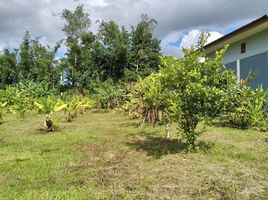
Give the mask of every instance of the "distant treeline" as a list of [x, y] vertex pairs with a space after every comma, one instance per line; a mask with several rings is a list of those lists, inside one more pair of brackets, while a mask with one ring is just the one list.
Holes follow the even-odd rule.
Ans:
[[[102, 82], [107, 80], [115, 82], [122, 81], [127, 82], [137, 80], [138, 77], [144, 77], [158, 70], [159, 62], [159, 56], [161, 55], [160, 40], [154, 37], [152, 32], [157, 22], [146, 15], [142, 15], [140, 20], [136, 27], [132, 26], [130, 32], [124, 27], [120, 27], [113, 21], [98, 21], [99, 28], [95, 35], [90, 29], [92, 23], [88, 14], [84, 11], [83, 6], [78, 6], [73, 12], [66, 9], [62, 11], [61, 17], [65, 22], [63, 30], [65, 32], [66, 38], [60, 41], [53, 47], [43, 45], [38, 39], [33, 39], [27, 30], [19, 49], [5, 49], [0, 54], [0, 89], [10, 85], [25, 81], [44, 82], [49, 83], [51, 88], [59, 88], [63, 89], [70, 88], [91, 90], [95, 82]], [[66, 53], [63, 57], [56, 59], [57, 52], [63, 44], [67, 47]]]

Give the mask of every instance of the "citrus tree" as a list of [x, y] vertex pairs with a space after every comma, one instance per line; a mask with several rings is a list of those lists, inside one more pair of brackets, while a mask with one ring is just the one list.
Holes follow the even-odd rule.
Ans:
[[222, 112], [225, 106], [225, 100], [228, 95], [228, 90], [236, 85], [236, 78], [232, 71], [223, 69], [224, 64], [222, 60], [222, 57], [225, 52], [227, 47], [217, 52], [216, 53], [214, 58], [207, 57], [203, 52], [203, 47], [205, 43], [206, 37], [202, 35], [197, 46], [189, 49], [183, 49], [184, 57], [180, 59], [174, 58], [169, 56], [161, 60], [161, 67], [160, 71], [161, 75], [161, 81], [162, 93], [166, 95], [163, 100], [170, 117], [178, 126], [178, 130], [182, 137], [186, 139], [189, 149], [195, 149], [196, 145], [196, 141], [198, 137], [204, 130], [200, 131], [196, 129], [198, 124], [204, 117], [211, 116], [216, 116]]

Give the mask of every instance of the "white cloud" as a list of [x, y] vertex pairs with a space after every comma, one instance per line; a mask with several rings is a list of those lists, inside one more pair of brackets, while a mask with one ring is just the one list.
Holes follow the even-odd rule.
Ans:
[[[162, 40], [161, 45], [164, 55], [169, 55], [178, 57], [182, 57], [183, 55], [182, 48], [189, 48], [193, 45], [196, 45], [200, 36], [202, 33], [202, 31], [197, 29], [193, 30], [192, 30], [187, 33], [183, 35], [182, 34], [178, 32], [174, 32], [170, 34]], [[210, 37], [207, 39], [207, 43], [209, 43], [223, 36], [221, 33], [214, 31], [210, 32], [208, 33], [210, 33]], [[174, 45], [174, 43], [178, 41], [181, 40], [180, 44], [177, 46]]]
[[2, 50], [3, 52], [4, 46], [0, 41], [0, 54], [1, 52]]
[[183, 37], [183, 33], [182, 33], [178, 31], [173, 31], [161, 40], [161, 44], [162, 52], [164, 55], [169, 55], [179, 57], [181, 57], [181, 52], [178, 46], [176, 46], [176, 44], [181, 37]]
[[224, 35], [218, 32], [212, 31], [213, 32], [208, 32], [210, 33], [210, 37], [207, 39], [207, 43], [205, 44], [208, 44], [222, 37]]
[[[108, 6], [109, 5], [107, 1], [106, 3], [106, 0], [89, 0], [91, 1], [86, 1], [84, 2], [86, 6], [87, 5], [91, 7], [101, 7]], [[84, 1], [80, 2], [83, 3], [83, 2]]]
[[[181, 40], [180, 48], [189, 48], [193, 45], [196, 45], [200, 36], [202, 33], [202, 31], [200, 30], [193, 30], [191, 31], [183, 37], [182, 42]], [[214, 41], [223, 36], [224, 35], [220, 33], [215, 31], [213, 31], [209, 32], [210, 36], [207, 39], [206, 45]]]
[[180, 45], [180, 49], [185, 48], [189, 48], [193, 45], [197, 44], [198, 40], [198, 39], [200, 36], [202, 32], [199, 30], [192, 30], [189, 32], [183, 37], [181, 42]]
[[202, 1], [198, 0], [184, 1], [186, 0], [169, 0], [168, 2], [161, 0], [67, 0], [29, 0], [25, 1], [19, 0], [0, 0], [0, 41], [3, 46], [13, 47], [17, 48], [19, 45], [26, 30], [29, 30], [32, 36], [44, 36], [49, 43], [54, 43], [64, 37], [64, 33], [61, 31], [64, 23], [60, 16], [60, 14], [64, 8], [73, 10], [79, 4], [83, 3], [93, 22], [92, 30], [96, 31], [98, 27], [94, 23], [97, 19], [114, 20], [120, 25], [126, 25], [129, 29], [130, 25], [136, 25], [141, 14], [145, 13], [159, 21], [154, 33], [159, 38], [165, 40], [162, 44], [163, 50], [167, 49], [167, 52], [177, 52], [176, 48], [168, 44], [177, 41], [176, 39], [182, 37], [181, 33], [192, 32], [184, 40], [184, 45], [189, 45], [194, 39], [194, 33], [190, 30], [214, 30], [222, 32], [229, 26], [243, 22], [248, 22], [259, 17], [267, 12], [268, 2], [267, 0], [240, 0], [233, 1], [223, 0], [219, 1], [211, 0]]
[[170, 55], [176, 57], [182, 57], [181, 51], [180, 51], [179, 47], [173, 46], [166, 44], [162, 44], [162, 51], [164, 55]]
[[173, 43], [177, 41], [179, 41], [177, 40], [183, 36], [183, 33], [179, 31], [172, 31], [172, 32], [166, 35], [162, 41], [166, 42], [165, 43], [169, 42], [167, 43]]

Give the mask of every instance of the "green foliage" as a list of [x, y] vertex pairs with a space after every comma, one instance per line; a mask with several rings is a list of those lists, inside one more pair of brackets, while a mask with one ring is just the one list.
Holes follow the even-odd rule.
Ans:
[[18, 91], [18, 88], [9, 86], [5, 86], [7, 87], [5, 89], [0, 91], [1, 94], [0, 95], [3, 102], [7, 102], [7, 105], [10, 106], [15, 104]]
[[92, 99], [88, 97], [82, 97], [80, 100], [80, 104], [79, 109], [81, 114], [83, 114], [87, 111], [86, 110], [92, 109], [96, 107], [96, 101], [95, 101]]
[[234, 74], [228, 70], [222, 70], [223, 63], [222, 61], [222, 57], [226, 50], [225, 48], [217, 52], [214, 58], [208, 58], [202, 51], [203, 46], [205, 43], [206, 39], [205, 35], [201, 36], [197, 47], [193, 47], [189, 49], [184, 49], [185, 56], [179, 60], [174, 58], [168, 57], [162, 60], [160, 73], [163, 73], [162, 85], [169, 96], [170, 97], [166, 98], [168, 107], [167, 108], [172, 120], [177, 123], [179, 132], [185, 139], [190, 148], [195, 148], [195, 142], [197, 138], [203, 131], [196, 130], [198, 122], [205, 117], [214, 116], [221, 113], [224, 107], [224, 102], [227, 96], [228, 89], [236, 85], [236, 79]]
[[18, 81], [17, 68], [16, 70], [17, 64], [17, 60], [16, 58], [17, 54], [16, 50], [15, 52], [11, 52], [7, 49], [4, 49], [3, 54], [0, 54], [0, 88], [4, 88], [7, 85], [16, 83]]
[[26, 113], [30, 112], [31, 109], [33, 109], [33, 101], [34, 101], [31, 97], [26, 95], [23, 93], [18, 91], [14, 99], [14, 104], [10, 106], [10, 111], [14, 113], [19, 113], [19, 115], [23, 118], [24, 118]]
[[25, 96], [30, 97], [33, 99], [37, 99], [39, 98], [48, 96], [56, 92], [54, 91], [56, 90], [50, 89], [50, 85], [49, 82], [44, 81], [38, 82], [34, 82], [29, 80], [27, 81], [21, 82], [14, 86], [19, 90], [19, 91], [25, 95]]
[[76, 95], [71, 97], [66, 98], [66, 106], [64, 109], [64, 111], [66, 115], [66, 119], [68, 122], [72, 122], [78, 115], [79, 113], [84, 114], [87, 109], [91, 109], [95, 107], [95, 103], [93, 100], [86, 97], [81, 97]]
[[62, 12], [62, 17], [66, 22], [64, 26], [63, 30], [66, 34], [69, 40], [73, 40], [69, 42], [72, 42], [77, 43], [80, 38], [81, 40], [82, 35], [87, 31], [91, 24], [91, 22], [88, 14], [84, 12], [83, 6], [78, 6], [73, 12], [67, 9], [64, 9]]
[[148, 17], [148, 16], [143, 14], [141, 17], [141, 21], [138, 23], [137, 27], [132, 27], [131, 37], [130, 60], [130, 68], [125, 71], [126, 76], [125, 79], [130, 81], [137, 80], [139, 76], [144, 77], [149, 75], [153, 72], [157, 71], [160, 62], [159, 58], [161, 49], [160, 44], [160, 40], [154, 38], [152, 32], [154, 28], [157, 23], [157, 21]]
[[139, 118], [143, 123], [147, 122], [151, 123], [155, 125], [156, 123], [161, 121], [163, 122], [168, 120], [168, 116], [165, 109], [165, 99], [166, 97], [164, 93], [162, 93], [162, 89], [160, 81], [162, 75], [160, 73], [152, 74], [144, 79], [139, 80], [136, 84], [132, 89], [130, 95], [129, 93], [127, 101], [122, 107], [123, 112], [127, 112], [134, 118]]
[[[154, 37], [152, 33], [157, 21], [149, 18], [147, 15], [142, 15], [140, 22], [129, 31], [124, 27], [120, 27], [113, 21], [98, 21], [99, 27], [97, 33], [90, 32], [91, 22], [88, 12], [87, 14], [82, 6], [79, 6], [74, 10], [63, 9], [61, 16], [65, 23], [63, 28], [66, 38], [57, 42], [53, 48], [42, 44], [39, 37], [31, 37], [29, 31], [26, 31], [19, 49], [9, 50], [5, 49], [2, 55], [0, 55], [0, 88], [4, 88], [8, 85], [13, 85], [20, 82], [30, 81], [35, 82], [45, 82], [49, 84], [49, 89], [57, 89], [62, 92], [71, 89], [78, 89], [82, 94], [86, 90], [95, 91], [92, 87], [92, 82], [96, 82], [97, 80], [104, 81], [111, 79], [116, 83], [123, 81], [127, 82], [139, 80], [139, 76], [143, 78], [158, 70], [160, 53], [160, 40]], [[67, 48], [64, 57], [61, 52], [57, 53], [63, 40]], [[60, 60], [57, 56], [61, 56]]]
[[45, 82], [38, 83], [31, 81], [24, 81], [26, 82], [21, 82], [11, 87], [12, 86], [7, 86], [5, 90], [1, 91], [1, 99], [6, 102], [8, 106], [8, 110], [14, 113], [19, 113], [21, 117], [24, 117], [26, 113], [31, 111], [34, 107], [34, 101], [38, 100], [40, 98], [50, 96], [48, 95], [53, 94], [54, 90], [49, 89], [49, 84]]
[[19, 113], [21, 117], [24, 117], [26, 113], [30, 111], [33, 107], [33, 98], [24, 91], [17, 87], [15, 87], [7, 86], [5, 90], [0, 91], [0, 93], [2, 101], [7, 103], [7, 111], [14, 113]]
[[78, 6], [73, 12], [67, 9], [64, 9], [62, 13], [62, 17], [65, 21], [66, 22], [63, 29], [67, 37], [66, 44], [68, 49], [67, 50], [67, 69], [66, 67], [67, 78], [69, 83], [73, 87], [82, 87], [81, 79], [79, 78], [84, 77], [85, 72], [83, 68], [82, 61], [82, 49], [81, 44], [83, 35], [87, 34], [88, 29], [91, 25], [91, 22], [88, 14], [84, 12], [83, 6]]
[[158, 111], [160, 111], [166, 115], [166, 122], [172, 121], [176, 123], [178, 130], [182, 137], [186, 139], [189, 149], [195, 149], [195, 142], [199, 136], [204, 130], [199, 131], [196, 129], [197, 125], [203, 118], [216, 116], [222, 113], [225, 107], [225, 101], [228, 95], [229, 89], [236, 87], [236, 76], [229, 70], [222, 70], [223, 66], [222, 57], [226, 50], [225, 48], [215, 54], [215, 58], [206, 57], [202, 50], [204, 44], [206, 39], [205, 35], [201, 35], [198, 46], [183, 50], [185, 55], [183, 58], [179, 59], [168, 56], [165, 58], [161, 58], [160, 72], [156, 74], [153, 74], [141, 81], [140, 88], [133, 93], [133, 102], [141, 116], [146, 120], [150, 112], [153, 112], [153, 119], [156, 120], [158, 115]]
[[26, 80], [32, 78], [30, 73], [32, 68], [33, 68], [33, 57], [31, 49], [31, 44], [32, 40], [29, 31], [26, 31], [25, 35], [24, 36], [23, 41], [20, 47], [19, 58], [19, 79], [22, 80]]
[[103, 60], [101, 67], [102, 79], [106, 80], [107, 78], [111, 78], [116, 81], [117, 81], [123, 78], [124, 72], [125, 67], [128, 65], [128, 60], [130, 44], [129, 35], [125, 28], [126, 27], [121, 27], [121, 30], [118, 26], [114, 21], [110, 21], [108, 22], [102, 21], [100, 24], [99, 33], [98, 31], [98, 36], [103, 44], [104, 45]]
[[18, 75], [18, 82], [23, 82], [29, 80], [35, 82], [40, 82], [44, 81], [51, 84], [50, 85], [51, 88], [55, 88], [59, 84], [60, 78], [60, 70], [58, 61], [54, 58], [60, 46], [61, 41], [57, 43], [55, 47], [51, 49], [49, 46], [45, 46], [40, 43], [37, 38], [35, 41], [31, 38], [30, 34], [27, 30], [26, 32], [19, 50], [18, 64], [16, 67]]
[[124, 101], [125, 95], [127, 94], [127, 90], [126, 88], [122, 88], [118, 85], [114, 84], [112, 80], [108, 80], [104, 82], [96, 82], [95, 84], [94, 91], [95, 89], [93, 97], [97, 103], [97, 107], [107, 109], [111, 109], [116, 108], [122, 105]]
[[[66, 35], [67, 52], [63, 58], [57, 60], [55, 55], [60, 47], [62, 41], [58, 42], [53, 49], [44, 45], [36, 39], [32, 39], [27, 30], [19, 49], [11, 51], [5, 49], [0, 56], [0, 88], [5, 88], [1, 93], [1, 102], [7, 102], [7, 111], [12, 111], [18, 113], [22, 116], [36, 107], [46, 113], [49, 120], [53, 111], [53, 106], [61, 106], [54, 104], [57, 100], [53, 96], [60, 92], [69, 90], [72, 95], [66, 100], [65, 110], [68, 121], [72, 121], [78, 112], [82, 113], [88, 108], [94, 107], [111, 109], [118, 108], [124, 104], [122, 109], [145, 122], [156, 123], [161, 122], [167, 124], [172, 121], [178, 124], [178, 129], [190, 147], [194, 148], [196, 140], [200, 134], [196, 129], [198, 122], [207, 117], [214, 118], [220, 115], [226, 115], [229, 123], [241, 128], [254, 127], [261, 129], [266, 129], [267, 105], [267, 94], [260, 86], [256, 91], [246, 87], [247, 82], [254, 78], [254, 73], [238, 85], [232, 72], [223, 68], [222, 57], [227, 48], [225, 48], [216, 53], [215, 58], [209, 58], [202, 52], [206, 38], [205, 34], [201, 36], [198, 45], [189, 49], [184, 49], [184, 58], [180, 59], [170, 57], [160, 58], [160, 41], [151, 34], [157, 22], [146, 15], [142, 15], [139, 23], [129, 31], [124, 27], [120, 27], [113, 21], [98, 21], [99, 28], [96, 34], [89, 30], [91, 23], [89, 14], [85, 12], [83, 6], [79, 6], [73, 11], [64, 9], [61, 16], [65, 22], [63, 29]], [[81, 98], [89, 93], [94, 99]], [[137, 81], [136, 87], [132, 85]], [[126, 80], [126, 84], [121, 83]]]
[[263, 90], [262, 85], [259, 85], [256, 91], [245, 85], [239, 85], [233, 92], [228, 99], [227, 104], [228, 110], [227, 115], [227, 119], [229, 123], [233, 126], [241, 128], [245, 128], [254, 127], [261, 130], [267, 130], [267, 110], [268, 90]]
[[41, 111], [42, 112], [46, 114], [52, 114], [53, 112], [57, 112], [65, 108], [67, 106], [62, 101], [54, 96], [47, 96], [49, 97], [40, 98], [39, 102], [34, 102], [35, 107]]
[[43, 113], [47, 114], [46, 115], [45, 121], [44, 124], [46, 128], [46, 131], [53, 131], [54, 129], [54, 125], [52, 119], [52, 114], [55, 112], [57, 112], [65, 108], [66, 108], [67, 105], [65, 104], [60, 100], [54, 96], [49, 96], [46, 98], [44, 97], [39, 100], [39, 101], [34, 102], [35, 107]]
[[64, 110], [67, 115], [66, 118], [68, 122], [74, 121], [72, 120], [77, 117], [79, 110], [80, 104], [80, 100], [78, 96], [72, 96], [74, 97], [70, 100], [66, 102], [66, 108], [65, 106]]

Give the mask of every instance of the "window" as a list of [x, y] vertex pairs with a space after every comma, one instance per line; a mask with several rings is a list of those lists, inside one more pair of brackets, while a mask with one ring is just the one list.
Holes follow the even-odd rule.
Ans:
[[246, 51], [246, 43], [242, 43], [241, 46], [241, 54], [245, 53]]

